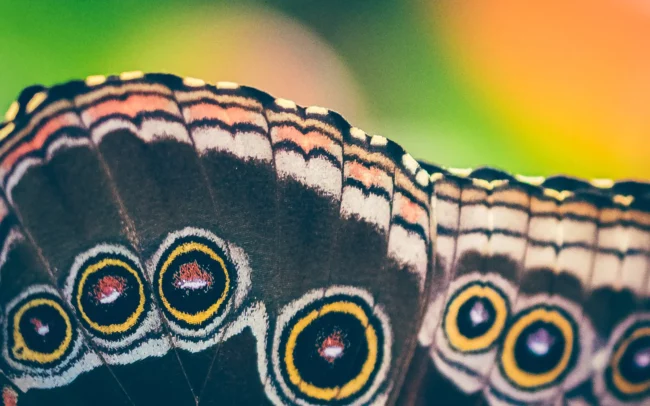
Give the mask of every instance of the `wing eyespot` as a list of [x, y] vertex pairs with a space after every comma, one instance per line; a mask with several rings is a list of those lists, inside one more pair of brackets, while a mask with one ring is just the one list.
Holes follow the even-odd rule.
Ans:
[[360, 296], [343, 293], [334, 293], [327, 296], [307, 295], [293, 304], [279, 317], [276, 335], [277, 352], [274, 351], [274, 366], [282, 387], [288, 397], [297, 399], [300, 404], [355, 404], [359, 399], [372, 397], [385, 376], [390, 357], [389, 351], [391, 336], [385, 316]]
[[90, 253], [81, 255], [82, 260], [77, 262], [70, 273], [70, 278], [72, 290], [70, 297], [73, 306], [79, 314], [79, 318], [84, 325], [93, 335], [100, 336], [105, 339], [117, 339], [137, 329], [148, 308], [150, 307], [148, 290], [144, 282], [143, 273], [137, 259], [126, 250], [119, 247], [101, 246], [96, 248]]
[[517, 388], [527, 391], [534, 391], [551, 386], [561, 381], [574, 366], [579, 353], [577, 327], [572, 317], [560, 307], [542, 305], [538, 305], [517, 314], [510, 324], [505, 334], [499, 362], [499, 366], [504, 377]]
[[157, 352], [164, 351], [167, 345], [161, 338], [161, 321], [154, 309], [150, 285], [145, 277], [144, 269], [137, 255], [125, 246], [101, 243], [77, 255], [68, 273], [63, 292], [66, 300], [75, 313], [80, 324], [84, 328], [95, 348], [101, 352], [105, 361], [111, 364], [131, 363]]
[[34, 365], [49, 366], [62, 360], [69, 351], [73, 340], [73, 328], [70, 316], [59, 301], [54, 298], [39, 295], [31, 298], [20, 304], [11, 315], [11, 321], [13, 334], [9, 345], [12, 356], [16, 361]]
[[207, 230], [189, 227], [172, 233], [166, 237], [148, 264], [148, 271], [151, 277], [153, 290], [164, 316], [179, 340], [176, 344], [190, 351], [197, 351], [210, 344], [227, 315], [239, 308], [250, 287], [250, 269], [247, 258], [241, 249], [232, 244], [226, 242]]
[[232, 273], [228, 268], [224, 260], [225, 255], [207, 241], [192, 238], [178, 243], [166, 256], [164, 261], [157, 270], [156, 281], [156, 289], [165, 309], [176, 321], [192, 326], [201, 325], [220, 313], [226, 300], [231, 292], [233, 281], [231, 277]]
[[452, 348], [461, 353], [478, 353], [490, 350], [502, 335], [510, 312], [508, 298], [498, 287], [488, 282], [471, 282], [455, 292], [446, 305], [443, 322], [443, 330]]
[[650, 393], [650, 322], [631, 325], [614, 346], [606, 372], [606, 378], [607, 384], [611, 391], [621, 398], [627, 400], [642, 398]]
[[3, 371], [22, 392], [33, 388], [48, 388], [67, 385], [76, 376], [97, 367], [101, 361], [94, 353], [88, 352], [71, 309], [65, 303], [54, 286], [42, 284], [34, 284], [25, 289], [22, 293], [8, 302], [3, 315], [2, 331], [3, 337], [1, 346]]

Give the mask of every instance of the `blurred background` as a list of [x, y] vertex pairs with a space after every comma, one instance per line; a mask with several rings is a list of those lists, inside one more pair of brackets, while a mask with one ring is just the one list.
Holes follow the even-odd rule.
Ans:
[[7, 108], [23, 87], [37, 83], [48, 85], [89, 75], [135, 70], [168, 72], [216, 81], [236, 81], [306, 105], [321, 105], [337, 111], [368, 133], [384, 135], [402, 144], [413, 156], [447, 166], [468, 167], [487, 165], [531, 175], [566, 173], [585, 177], [650, 178], [650, 2], [646, 0], [551, 0], [536, 2], [514, 0], [362, 1], [353, 0], [233, 1], [194, 1], [190, 0], [17, 2], [0, 0], [0, 108]]

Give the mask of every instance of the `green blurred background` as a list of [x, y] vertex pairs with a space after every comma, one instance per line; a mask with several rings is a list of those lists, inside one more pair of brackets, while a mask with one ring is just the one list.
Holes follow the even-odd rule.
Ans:
[[22, 88], [33, 83], [52, 84], [89, 75], [135, 70], [168, 72], [215, 81], [236, 81], [306, 105], [321, 105], [338, 111], [357, 127], [398, 141], [414, 156], [447, 166], [470, 167], [488, 165], [535, 176], [562, 172], [585, 177], [650, 178], [650, 7], [646, 1], [628, 0], [522, 2], [517, 0], [363, 1], [350, 0], [265, 2], [261, 1], [95, 1], [18, 2], [0, 0], [0, 107], [7, 108]]

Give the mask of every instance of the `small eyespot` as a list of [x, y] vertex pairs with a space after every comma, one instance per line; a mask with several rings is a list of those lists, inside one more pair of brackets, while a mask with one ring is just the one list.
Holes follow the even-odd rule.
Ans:
[[100, 245], [86, 253], [79, 255], [70, 273], [70, 283], [72, 288], [70, 294], [71, 304], [79, 314], [81, 322], [88, 328], [93, 335], [109, 340], [117, 340], [137, 329], [150, 305], [148, 292], [144, 283], [143, 273], [137, 258], [127, 250], [121, 247], [106, 245]]
[[618, 398], [626, 400], [640, 399], [650, 394], [650, 321], [636, 323], [629, 327], [615, 345], [606, 372], [606, 381], [609, 388]]
[[239, 308], [250, 289], [250, 269], [247, 258], [243, 251], [235, 245], [224, 241], [207, 230], [190, 227], [171, 233], [167, 236], [146, 266], [151, 277], [154, 293], [157, 297], [163, 314], [173, 332], [177, 334], [176, 345], [189, 351], [200, 351], [218, 338], [216, 332], [221, 326], [227, 314]]
[[443, 330], [450, 344], [456, 351], [464, 353], [476, 353], [488, 351], [502, 335], [509, 315], [509, 307], [508, 300], [502, 291], [491, 283], [472, 282], [459, 289], [449, 300], [444, 314], [443, 325]]
[[555, 306], [537, 305], [517, 314], [507, 329], [499, 362], [499, 366], [504, 376], [515, 386], [526, 391], [533, 391], [553, 385], [561, 381], [574, 366], [579, 354], [577, 327], [575, 322], [570, 315], [561, 308]]
[[22, 287], [20, 295], [7, 302], [1, 325], [3, 335], [0, 346], [2, 361], [2, 371], [23, 393], [31, 388], [50, 388], [68, 385], [80, 374], [93, 369], [102, 364], [100, 358], [85, 345], [75, 319], [54, 286], [43, 284], [36, 284]]
[[57, 297], [47, 294], [37, 294], [29, 297], [17, 304], [9, 314], [11, 332], [9, 339], [8, 346], [11, 358], [16, 362], [31, 366], [53, 366], [65, 359], [70, 352], [75, 333], [73, 327], [70, 316]]
[[348, 404], [362, 398], [372, 397], [378, 385], [385, 377], [390, 357], [389, 351], [391, 336], [385, 316], [360, 296], [352, 295], [347, 291], [326, 296], [309, 294], [288, 306], [289, 312], [285, 311], [278, 320], [275, 348], [273, 356], [276, 373], [280, 377], [289, 397], [302, 399], [302, 404], [320, 404], [330, 402]]

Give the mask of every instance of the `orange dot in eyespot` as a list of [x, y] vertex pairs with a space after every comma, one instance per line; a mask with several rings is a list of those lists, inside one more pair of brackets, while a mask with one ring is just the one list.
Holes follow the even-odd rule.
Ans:
[[126, 288], [126, 281], [123, 277], [107, 275], [100, 279], [93, 289], [94, 299], [101, 304], [113, 303], [122, 295]]
[[199, 289], [208, 288], [212, 285], [214, 280], [211, 274], [205, 271], [195, 260], [193, 262], [182, 264], [174, 275], [174, 286], [181, 289], [195, 290]]
[[17, 406], [18, 402], [18, 395], [15, 390], [14, 391], [11, 387], [5, 386], [2, 391], [2, 401], [3, 401], [2, 405], [5, 406]]
[[343, 339], [341, 331], [335, 331], [324, 339], [318, 350], [319, 355], [324, 359], [332, 365], [337, 359], [341, 358], [344, 354], [347, 346]]
[[32, 318], [29, 320], [33, 327], [35, 332], [39, 335], [42, 336], [46, 336], [49, 332], [49, 325], [45, 323], [41, 320], [37, 318]]

